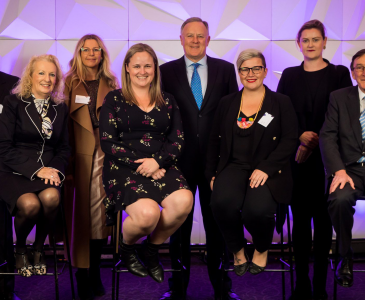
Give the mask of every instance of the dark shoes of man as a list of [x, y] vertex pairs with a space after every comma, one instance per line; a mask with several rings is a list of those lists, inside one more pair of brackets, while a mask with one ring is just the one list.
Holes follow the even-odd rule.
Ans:
[[224, 292], [222, 296], [220, 295], [215, 294], [215, 300], [240, 300], [239, 296], [236, 294], [231, 290]]
[[352, 257], [343, 257], [337, 267], [335, 277], [336, 282], [340, 285], [344, 287], [351, 287], [353, 284], [353, 261]]

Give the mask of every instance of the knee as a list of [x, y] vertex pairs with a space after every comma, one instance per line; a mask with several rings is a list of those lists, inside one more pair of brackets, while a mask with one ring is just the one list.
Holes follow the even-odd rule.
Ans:
[[177, 207], [181, 215], [187, 216], [191, 211], [193, 206], [193, 196], [191, 191], [187, 190], [181, 190], [179, 195], [175, 198], [175, 202], [177, 203]]
[[60, 203], [60, 196], [58, 190], [54, 189], [50, 190], [52, 191], [46, 191], [44, 194], [40, 195], [40, 197], [43, 207], [48, 210], [52, 210], [57, 209]]
[[329, 211], [334, 210], [340, 210], [348, 208], [352, 206], [354, 195], [355, 194], [350, 191], [340, 190], [338, 190], [329, 196]]
[[26, 218], [32, 218], [36, 217], [39, 213], [41, 208], [41, 206], [40, 202], [36, 199], [27, 199], [26, 201], [22, 201], [22, 202], [19, 206], [18, 204], [18, 208], [21, 212]]
[[251, 207], [248, 209], [243, 208], [242, 214], [242, 218], [245, 226], [246, 226], [250, 224], [256, 224], [260, 223], [261, 224], [275, 220], [275, 215], [265, 210], [265, 207], [262, 207], [258, 205], [256, 206]]
[[138, 217], [138, 221], [139, 225], [142, 229], [148, 230], [155, 227], [157, 224], [159, 220], [160, 216], [160, 212], [159, 208], [151, 207], [144, 207], [140, 212]]

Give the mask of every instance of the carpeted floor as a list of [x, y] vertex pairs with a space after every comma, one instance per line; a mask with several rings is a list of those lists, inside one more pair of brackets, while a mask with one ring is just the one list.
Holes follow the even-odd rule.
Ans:
[[[278, 300], [282, 299], [281, 273], [275, 272], [267, 272], [254, 276], [248, 273], [241, 277], [236, 276], [234, 273], [230, 273], [233, 283], [233, 289], [242, 299], [257, 300]], [[167, 278], [171, 275], [166, 273], [164, 282], [160, 284], [156, 283], [150, 277], [142, 278], [136, 277], [128, 273], [122, 273], [120, 281], [120, 299], [132, 299], [149, 300], [158, 299], [168, 288]], [[33, 276], [27, 279], [16, 275], [16, 291], [21, 300], [46, 300], [55, 299], [54, 286], [54, 280], [52, 276], [43, 276], [45, 277]], [[192, 300], [205, 300], [214, 299], [213, 294], [213, 290], [209, 280], [206, 266], [200, 258], [199, 254], [193, 254], [190, 283], [188, 289], [187, 299]], [[338, 300], [357, 300], [365, 299], [365, 274], [361, 273], [355, 273], [354, 287], [345, 289], [341, 287], [338, 288]], [[102, 297], [96, 297], [95, 300], [102, 300], [111, 299], [111, 288], [112, 276], [110, 263], [103, 261], [102, 276], [102, 281], [108, 293]], [[71, 299], [71, 290], [67, 266], [59, 278], [60, 296], [60, 300]], [[331, 300], [333, 293], [333, 274], [330, 270], [329, 265], [329, 274], [327, 284], [327, 291]], [[286, 300], [290, 295], [290, 278], [288, 272], [285, 275]], [[268, 268], [272, 269], [276, 268], [280, 268], [280, 264], [272, 257], [269, 262]], [[168, 267], [168, 255], [163, 254], [161, 257], [166, 268]], [[355, 263], [354, 269], [365, 269], [365, 263]], [[49, 266], [53, 263], [50, 259]], [[52, 271], [50, 267], [48, 271]]]

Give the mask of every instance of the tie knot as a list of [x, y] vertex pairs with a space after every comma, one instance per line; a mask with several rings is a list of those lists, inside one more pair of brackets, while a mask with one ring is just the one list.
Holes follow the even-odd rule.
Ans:
[[194, 67], [194, 69], [196, 69], [201, 65], [198, 63], [194, 63], [190, 65]]

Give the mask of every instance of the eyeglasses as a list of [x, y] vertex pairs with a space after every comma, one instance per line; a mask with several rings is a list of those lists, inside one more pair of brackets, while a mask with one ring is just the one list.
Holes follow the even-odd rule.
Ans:
[[364, 72], [365, 68], [365, 66], [356, 66], [354, 69], [356, 72], [360, 74]]
[[81, 52], [88, 53], [90, 53], [92, 51], [95, 53], [100, 53], [102, 50], [102, 48], [92, 48], [94, 49], [86, 48], [81, 48]]
[[262, 66], [255, 66], [251, 68], [239, 68], [239, 71], [241, 75], [246, 76], [250, 73], [250, 70], [252, 70], [253, 74], [257, 75], [261, 73], [263, 68], [265, 67]]

